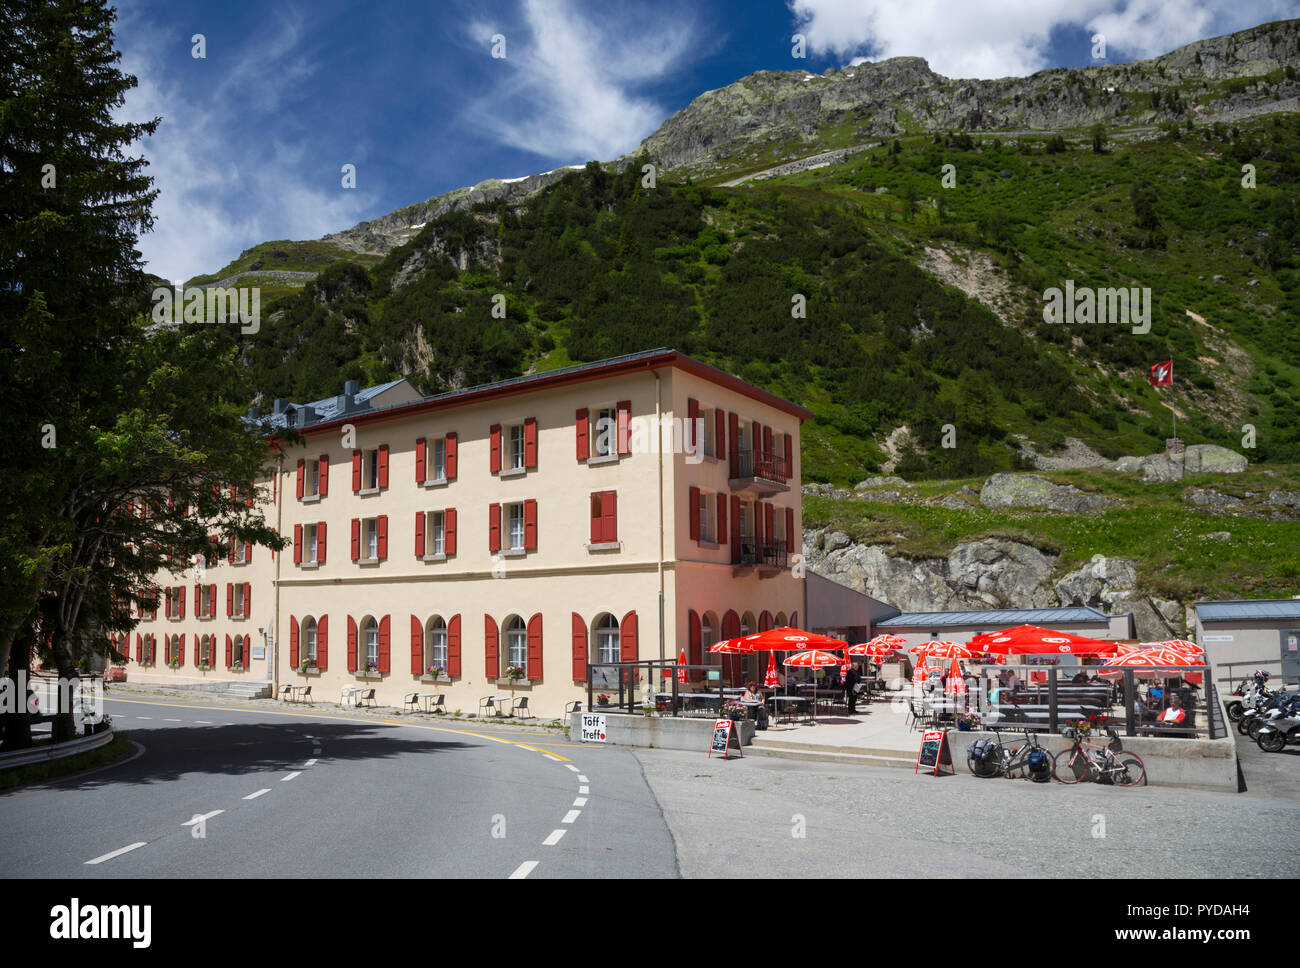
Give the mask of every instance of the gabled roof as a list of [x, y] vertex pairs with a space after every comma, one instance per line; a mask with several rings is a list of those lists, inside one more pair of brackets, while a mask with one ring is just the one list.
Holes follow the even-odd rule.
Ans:
[[1260, 599], [1256, 600], [1239, 600], [1195, 602], [1196, 613], [1202, 621], [1216, 622], [1234, 620], [1300, 620], [1300, 599]]
[[1094, 608], [1080, 606], [1056, 608], [969, 610], [965, 611], [907, 612], [873, 624], [873, 628], [978, 626], [990, 630], [1030, 624], [1051, 628], [1060, 625], [1083, 623], [1109, 622], [1111, 616]]

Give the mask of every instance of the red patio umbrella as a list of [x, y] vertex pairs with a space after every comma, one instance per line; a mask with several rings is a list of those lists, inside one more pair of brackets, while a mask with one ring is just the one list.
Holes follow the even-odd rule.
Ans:
[[781, 627], [727, 640], [746, 652], [761, 651], [786, 651], [809, 650], [835, 651], [849, 647], [846, 641], [791, 627]]
[[[841, 659], [825, 651], [813, 649], [809, 651], [798, 653], [785, 660], [783, 664], [788, 667], [805, 668], [818, 668], [841, 665]], [[815, 725], [816, 697], [815, 692], [812, 698], [813, 720]]]
[[944, 695], [965, 696], [969, 693], [960, 669], [958, 659], [953, 657], [948, 676], [944, 686]]
[[1067, 632], [1063, 632], [1030, 625], [1023, 625], [1014, 628], [978, 635], [969, 640], [968, 645], [970, 649], [998, 654], [1034, 654], [1055, 653], [1081, 655], [1113, 655], [1117, 650], [1116, 643]]
[[968, 647], [949, 641], [932, 641], [923, 644], [920, 654], [928, 658], [940, 658], [944, 659], [971, 658], [973, 654]]
[[[1099, 672], [1100, 676], [1107, 678], [1120, 678], [1125, 667], [1152, 666], [1172, 667], [1176, 669], [1191, 668], [1202, 668], [1204, 663], [1203, 659], [1192, 658], [1171, 649], [1158, 647], [1138, 650], [1109, 660]], [[1158, 679], [1175, 677], [1168, 672], [1157, 669], [1145, 669], [1134, 672], [1137, 677]], [[1203, 683], [1203, 675], [1199, 673], [1189, 673], [1177, 672], [1176, 676], [1196, 685]]]
[[678, 659], [679, 667], [677, 674], [677, 683], [684, 684], [688, 682], [688, 677], [687, 670], [683, 667], [687, 665], [687, 658], [685, 650], [682, 650]]
[[775, 652], [769, 653], [769, 661], [764, 680], [764, 686], [770, 688], [778, 688], [780, 684], [775, 657]]
[[880, 658], [891, 656], [896, 652], [906, 648], [906, 640], [900, 637], [886, 634], [875, 636], [870, 642], [854, 644], [847, 649], [847, 655]]

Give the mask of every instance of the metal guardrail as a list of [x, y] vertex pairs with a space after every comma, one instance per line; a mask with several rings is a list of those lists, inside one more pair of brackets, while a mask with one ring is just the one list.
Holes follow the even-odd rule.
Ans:
[[57, 744], [46, 744], [30, 749], [17, 750], [6, 753], [0, 753], [0, 769], [4, 769], [51, 761], [94, 750], [110, 743], [116, 734], [111, 727], [103, 732]]
[[764, 454], [757, 455], [750, 449], [741, 449], [738, 454], [736, 479], [746, 479], [751, 478], [785, 484], [790, 480], [788, 457]]

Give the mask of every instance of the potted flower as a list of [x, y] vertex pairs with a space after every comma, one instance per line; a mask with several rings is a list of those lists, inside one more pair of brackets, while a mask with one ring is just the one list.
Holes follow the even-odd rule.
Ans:
[[444, 668], [438, 665], [429, 665], [426, 669], [426, 676], [436, 681], [442, 678], [444, 674]]
[[241, 661], [235, 661], [231, 668], [231, 671], [236, 673], [244, 671], [243, 665]]
[[505, 671], [506, 677], [509, 682], [510, 688], [511, 702], [513, 707], [514, 688], [516, 681], [524, 678], [525, 672], [524, 667], [514, 666], [508, 666]]
[[316, 669], [316, 663], [312, 660], [308, 658], [303, 658], [299, 664], [299, 670], [301, 674], [305, 674]]
[[958, 731], [970, 731], [981, 724], [980, 716], [974, 712], [967, 712], [956, 715], [956, 720]]
[[722, 716], [738, 722], [747, 712], [747, 707], [737, 700], [729, 699], [722, 704]]
[[198, 667], [201, 672], [206, 672], [211, 670], [211, 665], [207, 662], [201, 662]]
[[597, 698], [599, 706], [606, 707], [610, 705], [610, 694], [599, 694]]
[[377, 662], [367, 662], [365, 666], [365, 673], [367, 677], [372, 673], [378, 673], [378, 667]]
[[1079, 719], [1066, 722], [1066, 727], [1075, 730], [1080, 738], [1086, 738], [1091, 732], [1094, 723], [1095, 717], [1090, 717], [1087, 719]]
[[180, 668], [180, 662], [179, 658], [173, 657], [167, 664], [170, 668], [174, 670]]

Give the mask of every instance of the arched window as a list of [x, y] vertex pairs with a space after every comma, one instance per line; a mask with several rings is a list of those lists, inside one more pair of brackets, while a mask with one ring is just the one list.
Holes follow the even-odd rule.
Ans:
[[716, 640], [716, 632], [718, 625], [716, 616], [710, 612], [706, 612], [702, 618], [701, 631], [701, 652], [704, 662], [711, 665], [721, 664], [721, 654], [709, 652], [709, 648]]
[[317, 660], [317, 654], [318, 630], [316, 621], [311, 616], [303, 619], [300, 628], [300, 660], [307, 659], [311, 664], [315, 664]]
[[789, 626], [789, 621], [785, 612], [778, 612], [774, 619], [775, 624], [774, 627], [779, 628], [783, 628]]
[[425, 642], [425, 668], [435, 666], [442, 669], [445, 675], [448, 669], [447, 642], [447, 629], [445, 621], [440, 616], [435, 616], [429, 620], [426, 627]]
[[364, 620], [362, 627], [362, 644], [364, 651], [364, 662], [366, 670], [373, 671], [378, 669], [378, 622], [372, 617]]
[[523, 619], [516, 615], [507, 619], [504, 628], [505, 647], [504, 652], [505, 667], [526, 668], [527, 650], [527, 638], [526, 625]]
[[597, 660], [601, 663], [609, 663], [621, 661], [620, 627], [617, 620], [612, 614], [606, 613], [598, 617], [593, 627]]
[[212, 665], [212, 637], [208, 635], [204, 635], [201, 640], [200, 649], [200, 663], [205, 664]]

